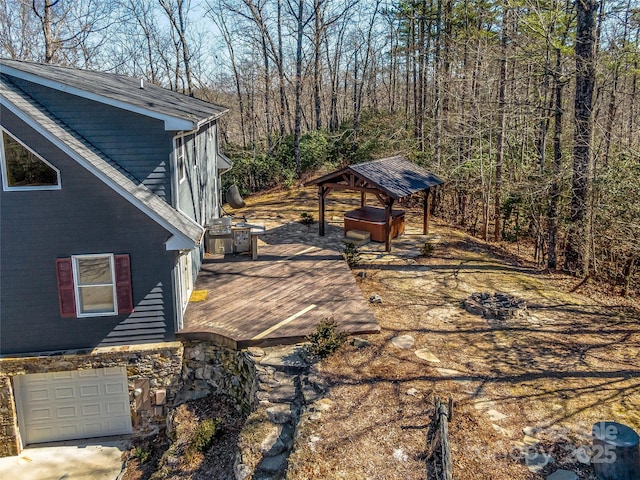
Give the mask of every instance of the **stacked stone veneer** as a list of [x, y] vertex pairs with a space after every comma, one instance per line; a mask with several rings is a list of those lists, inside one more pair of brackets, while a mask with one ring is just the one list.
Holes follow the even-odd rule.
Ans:
[[54, 352], [44, 355], [4, 358], [0, 359], [0, 457], [18, 455], [21, 449], [14, 396], [11, 378], [16, 375], [115, 367], [125, 367], [127, 372], [134, 437], [142, 437], [155, 434], [165, 425], [167, 408], [174, 404], [177, 393], [181, 386], [183, 347], [180, 342], [163, 343], [131, 346], [97, 348], [87, 352]]
[[31, 356], [4, 358], [0, 359], [0, 457], [18, 455], [21, 449], [14, 393], [12, 387], [12, 377], [16, 375], [115, 367], [125, 367], [127, 372], [134, 438], [154, 435], [167, 424], [167, 413], [174, 407], [187, 401], [205, 396], [211, 393], [222, 393], [230, 396], [236, 400], [239, 410], [248, 415], [253, 408], [257, 397], [258, 383], [254, 360], [245, 352], [232, 350], [205, 342], [169, 342], [156, 344], [99, 348], [90, 351], [52, 352]]
[[208, 342], [194, 341], [184, 343], [184, 363], [182, 375], [182, 388], [176, 400], [176, 404], [203, 397], [213, 393], [221, 393], [231, 396], [237, 403], [239, 410], [248, 415], [255, 405], [258, 382], [255, 364], [252, 358], [247, 352], [231, 350]]

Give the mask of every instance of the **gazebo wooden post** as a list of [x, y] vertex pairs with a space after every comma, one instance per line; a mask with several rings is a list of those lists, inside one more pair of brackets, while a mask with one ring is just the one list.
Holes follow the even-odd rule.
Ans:
[[391, 249], [391, 220], [392, 210], [394, 199], [390, 198], [384, 203], [385, 207], [385, 251], [390, 253]]
[[361, 191], [361, 207], [364, 207], [366, 203], [366, 193], [365, 191]]
[[424, 208], [423, 219], [423, 235], [427, 235], [429, 232], [430, 213], [431, 207], [431, 201], [430, 188], [424, 189], [424, 197], [423, 204]]
[[325, 193], [326, 187], [319, 185], [318, 195], [319, 197], [319, 236], [325, 236]]

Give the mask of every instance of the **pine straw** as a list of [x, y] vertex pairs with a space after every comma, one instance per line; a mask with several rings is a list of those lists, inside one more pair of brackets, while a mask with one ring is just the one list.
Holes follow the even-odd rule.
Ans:
[[[434, 396], [455, 399], [453, 419], [449, 426], [456, 479], [540, 479], [561, 467], [575, 470], [583, 480], [595, 478], [591, 469], [572, 456], [578, 446], [591, 445], [590, 430], [594, 422], [614, 419], [640, 431], [640, 330], [638, 309], [608, 297], [607, 306], [587, 296], [567, 291], [572, 282], [562, 275], [546, 275], [529, 268], [512, 255], [500, 255], [493, 246], [441, 226], [435, 230], [440, 240], [433, 257], [414, 262], [398, 261], [386, 265], [364, 264], [365, 279], [359, 281], [365, 297], [380, 293], [384, 303], [371, 306], [382, 329], [381, 335], [366, 337], [372, 345], [360, 349], [348, 345], [319, 367], [331, 386], [328, 394], [334, 406], [318, 420], [303, 423], [295, 452], [290, 459], [288, 479], [426, 479], [427, 433]], [[462, 300], [475, 291], [506, 292], [527, 300], [533, 317], [490, 323], [459, 308]], [[522, 440], [524, 426], [539, 427], [541, 442], [536, 451], [552, 454], [558, 460], [537, 475], [527, 470], [516, 443]], [[473, 405], [478, 400], [496, 402], [491, 407], [508, 416], [493, 423], [485, 412]], [[410, 333], [417, 341], [412, 349], [402, 350], [390, 345], [392, 336]], [[413, 353], [418, 348], [428, 348], [442, 361], [436, 365], [419, 359]], [[453, 369], [461, 373], [443, 377], [435, 368]], [[497, 432], [492, 423], [504, 429]]]

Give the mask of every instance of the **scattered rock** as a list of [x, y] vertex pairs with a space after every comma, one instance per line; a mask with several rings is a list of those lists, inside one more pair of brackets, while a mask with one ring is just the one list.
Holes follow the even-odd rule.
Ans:
[[271, 457], [263, 457], [263, 458], [258, 467], [258, 469], [264, 472], [272, 474], [277, 474], [283, 472], [287, 462], [288, 458], [288, 453], [284, 453]]
[[370, 342], [367, 340], [356, 337], [354, 337], [351, 341], [351, 343], [354, 347], [359, 348], [364, 348], [370, 346]]
[[321, 440], [321, 437], [316, 435], [312, 435], [309, 439], [309, 441], [308, 443], [311, 451], [313, 452], [317, 451], [315, 449], [315, 444]]
[[276, 424], [282, 424], [290, 422], [292, 418], [292, 414], [290, 405], [286, 404], [278, 404], [280, 405], [275, 405], [266, 409], [267, 415], [270, 421]]
[[333, 406], [334, 402], [328, 398], [324, 398], [314, 403], [313, 406], [316, 411], [326, 411], [330, 410]]
[[251, 347], [247, 348], [247, 353], [251, 356], [255, 358], [260, 358], [265, 356], [265, 352], [262, 348], [256, 347]]
[[263, 455], [268, 456], [275, 456], [280, 454], [285, 451], [286, 447], [284, 443], [280, 438], [281, 431], [282, 431], [281, 427], [274, 427], [264, 439], [261, 444], [261, 450]]
[[437, 358], [429, 349], [425, 348], [423, 348], [415, 351], [415, 355], [419, 358], [428, 362], [433, 363], [440, 363], [440, 359]]
[[474, 408], [478, 410], [487, 410], [492, 408], [496, 405], [495, 401], [489, 400], [478, 400], [474, 402]]
[[523, 428], [522, 431], [525, 436], [529, 436], [532, 437], [536, 435], [538, 433], [539, 429], [536, 427], [531, 426], [527, 426]]
[[401, 449], [394, 449], [393, 454], [393, 458], [399, 461], [404, 462], [408, 461], [408, 455]]
[[415, 388], [411, 388], [406, 391], [406, 394], [412, 396], [416, 396], [418, 394], [418, 390]]
[[530, 471], [533, 473], [537, 473], [541, 471], [547, 465], [554, 462], [555, 460], [554, 458], [547, 454], [535, 452], [536, 451], [526, 451], [524, 455], [525, 463]]
[[460, 373], [459, 371], [450, 369], [440, 368], [436, 368], [436, 370], [441, 376], [450, 377], [458, 376]]
[[502, 420], [508, 417], [504, 414], [494, 409], [491, 409], [486, 411], [486, 413], [489, 417], [492, 422], [494, 422]]
[[273, 403], [286, 403], [294, 401], [297, 396], [296, 389], [294, 385], [281, 385], [269, 392], [268, 400]]
[[402, 335], [391, 338], [391, 342], [395, 347], [403, 349], [409, 349], [415, 344], [415, 339], [410, 335]]
[[307, 406], [308, 405], [316, 401], [322, 395], [316, 389], [312, 387], [307, 385], [302, 388], [302, 393], [304, 398], [304, 402]]
[[524, 457], [524, 452], [530, 449], [530, 447], [520, 441], [517, 441], [513, 442], [513, 449], [518, 451], [520, 455], [519, 454], [520, 459]]
[[500, 426], [496, 424], [493, 423], [491, 424], [495, 431], [507, 437], [511, 437], [512, 433], [511, 431]]
[[370, 303], [375, 304], [381, 304], [382, 302], [382, 298], [380, 295], [376, 294], [372, 295], [369, 298]]
[[526, 435], [525, 436], [523, 439], [523, 441], [525, 444], [534, 446], [538, 444], [540, 442], [537, 438]]
[[236, 480], [244, 480], [250, 477], [251, 473], [252, 473], [250, 468], [248, 465], [240, 463], [236, 465], [234, 469], [235, 477]]
[[546, 477], [546, 480], [578, 480], [579, 478], [574, 472], [566, 470], [558, 470]]

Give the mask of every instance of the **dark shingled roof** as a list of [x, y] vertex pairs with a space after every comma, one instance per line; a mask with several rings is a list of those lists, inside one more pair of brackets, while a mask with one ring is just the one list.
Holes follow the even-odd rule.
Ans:
[[398, 199], [443, 183], [440, 178], [417, 165], [400, 156], [396, 156], [352, 165], [310, 181], [305, 185], [317, 185], [329, 182], [340, 182], [343, 174], [352, 173], [364, 180], [371, 186], [380, 190], [393, 199]]
[[[145, 82], [144, 88], [140, 88], [140, 79], [109, 73], [74, 69], [55, 65], [5, 59], [0, 59], [0, 73], [25, 78], [65, 92], [79, 94], [88, 98], [131, 107], [138, 110], [153, 112], [162, 116], [192, 123], [194, 129], [200, 122], [218, 117], [229, 110], [226, 108]], [[69, 87], [80, 92], [72, 92]]]

